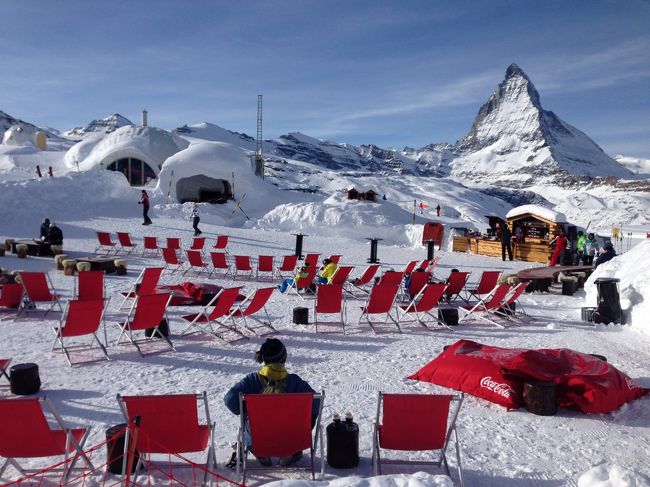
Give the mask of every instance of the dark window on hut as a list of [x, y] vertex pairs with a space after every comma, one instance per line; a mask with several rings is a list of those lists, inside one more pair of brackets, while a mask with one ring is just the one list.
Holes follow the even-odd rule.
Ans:
[[143, 186], [151, 179], [155, 179], [156, 175], [153, 169], [145, 162], [139, 159], [133, 158], [124, 158], [113, 162], [108, 165], [106, 169], [110, 170], [120, 172], [124, 175], [132, 186]]
[[191, 202], [224, 203], [233, 197], [232, 192], [231, 185], [228, 180], [212, 178], [204, 175], [197, 175], [185, 178], [179, 180], [176, 186], [176, 191], [177, 199], [180, 203]]

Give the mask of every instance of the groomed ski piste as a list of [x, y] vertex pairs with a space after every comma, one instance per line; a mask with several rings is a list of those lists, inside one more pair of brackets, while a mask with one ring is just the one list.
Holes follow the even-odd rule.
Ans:
[[[190, 204], [169, 203], [164, 192], [152, 190], [151, 227], [141, 226], [138, 188], [130, 188], [121, 175], [102, 170], [32, 181], [7, 181], [0, 183], [0, 239], [37, 237], [40, 222], [48, 216], [64, 231], [64, 252], [71, 257], [92, 254], [97, 242], [96, 231], [129, 232], [139, 248], [127, 257], [128, 272], [126, 276], [105, 275], [106, 294], [112, 298], [106, 317], [110, 360], [70, 367], [61, 353], [51, 351], [59, 313], [0, 321], [0, 358], [11, 358], [13, 363], [38, 363], [42, 382], [41, 392], [55, 404], [69, 425], [92, 427], [87, 446], [104, 442], [106, 428], [124, 421], [115, 400], [117, 393], [124, 395], [207, 392], [211, 415], [216, 424], [217, 473], [234, 479], [233, 472], [225, 468], [240, 421], [225, 408], [222, 397], [235, 382], [258, 367], [253, 356], [266, 338], [249, 334], [249, 338], [226, 343], [208, 335], [177, 336], [183, 326], [179, 316], [198, 311], [199, 307], [170, 307], [171, 338], [178, 350], [141, 357], [132, 345], [113, 346], [127, 311], [118, 311], [119, 293], [128, 289], [144, 267], [161, 266], [161, 258], [141, 256], [142, 236], [181, 237], [185, 249], [191, 245]], [[650, 240], [636, 240], [627, 251], [594, 272], [583, 290], [572, 296], [542, 293], [524, 294], [520, 300], [531, 319], [503, 329], [478, 321], [467, 321], [452, 329], [426, 329], [414, 323], [403, 325], [403, 334], [392, 325], [379, 326], [376, 333], [359, 318], [363, 300], [347, 299], [348, 332], [316, 333], [313, 325], [292, 324], [292, 308], [313, 304], [293, 294], [274, 293], [267, 308], [278, 336], [288, 348], [287, 369], [307, 380], [316, 391], [325, 390], [323, 422], [327, 426], [333, 414], [350, 411], [360, 428], [360, 466], [349, 470], [326, 467], [324, 483], [334, 486], [450, 486], [452, 481], [438, 472], [418, 473], [418, 468], [385, 467], [383, 477], [371, 477], [372, 428], [378, 392], [451, 393], [450, 389], [406, 379], [457, 340], [468, 339], [495, 346], [513, 348], [568, 348], [582, 352], [599, 354], [641, 386], [650, 388], [650, 304]], [[592, 415], [561, 408], [555, 416], [537, 416], [523, 408], [512, 411], [467, 394], [457, 424], [466, 486], [648, 486], [650, 475], [650, 396], [636, 400], [611, 413]], [[266, 199], [252, 192], [240, 203], [252, 218], [248, 222], [232, 201], [223, 205], [199, 205], [202, 232], [210, 247], [218, 235], [229, 235], [229, 255], [293, 254], [296, 233], [305, 233], [303, 253], [342, 254], [341, 263], [355, 265], [354, 278], [366, 267], [369, 249], [368, 238], [382, 238], [377, 253], [383, 269], [401, 270], [408, 261], [426, 258], [426, 249], [420, 242], [422, 225], [404, 225], [406, 211], [378, 211], [380, 204], [350, 202], [334, 196], [328, 200], [329, 211], [339, 219], [326, 219], [321, 203], [295, 203], [293, 193], [279, 191]], [[595, 306], [596, 292], [593, 281], [600, 276], [621, 278], [621, 301], [628, 325], [594, 325], [581, 321], [581, 306]], [[475, 283], [484, 269], [512, 273], [536, 265], [448, 251], [443, 244], [435, 276], [444, 280], [452, 268], [471, 271], [470, 281]], [[11, 270], [46, 271], [64, 301], [72, 297], [75, 279], [55, 271], [52, 258], [30, 257], [21, 260], [9, 253], [0, 259], [0, 267]], [[243, 285], [245, 292], [269, 285], [268, 281], [197, 277], [191, 271], [184, 275], [164, 273], [162, 283], [207, 282], [227, 287]], [[310, 475], [278, 470], [248, 476], [249, 486], [276, 481], [283, 486], [306, 486]], [[33, 468], [46, 467], [47, 461], [34, 459], [20, 463]], [[453, 455], [449, 454], [452, 479], [457, 481]], [[277, 207], [279, 194], [288, 198], [285, 206]], [[187, 457], [201, 463], [203, 453]], [[7, 387], [2, 388], [2, 397], [12, 397]]]

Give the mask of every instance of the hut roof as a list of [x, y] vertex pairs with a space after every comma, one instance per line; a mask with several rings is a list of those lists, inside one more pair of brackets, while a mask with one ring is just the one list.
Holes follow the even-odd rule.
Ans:
[[529, 204], [531, 205], [525, 205], [511, 209], [506, 216], [507, 219], [517, 219], [517, 217], [522, 217], [528, 215], [536, 216], [547, 221], [557, 223], [566, 223], [566, 216], [562, 213], [537, 205]]

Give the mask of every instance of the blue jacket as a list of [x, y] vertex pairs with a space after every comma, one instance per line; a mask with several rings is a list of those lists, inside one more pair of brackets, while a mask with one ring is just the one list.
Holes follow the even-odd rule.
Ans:
[[[263, 385], [257, 372], [252, 372], [244, 377], [229, 390], [224, 397], [224, 402], [227, 408], [234, 414], [240, 415], [239, 400], [239, 394], [256, 394], [261, 392]], [[289, 374], [286, 379], [286, 393], [292, 393], [315, 392], [308, 383], [295, 374]], [[319, 406], [319, 401], [314, 401], [313, 410], [312, 414], [315, 418], [318, 414]]]

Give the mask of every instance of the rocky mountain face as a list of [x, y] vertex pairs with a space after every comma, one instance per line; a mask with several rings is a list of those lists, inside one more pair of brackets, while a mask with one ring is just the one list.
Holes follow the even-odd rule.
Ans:
[[100, 133], [101, 134], [109, 134], [121, 127], [129, 125], [134, 125], [131, 121], [119, 114], [115, 113], [103, 119], [97, 120], [93, 120], [84, 127], [76, 127], [66, 132], [66, 135], [73, 137], [82, 137], [92, 134]]
[[584, 133], [563, 121], [552, 112], [542, 109], [539, 95], [530, 79], [517, 65], [513, 64], [507, 68], [505, 79], [480, 109], [467, 135], [455, 144], [456, 157], [450, 162], [451, 177], [480, 184], [484, 183], [514, 187], [522, 187], [545, 183], [569, 186], [583, 179], [589, 180], [608, 177], [625, 178], [633, 177], [632, 173], [602, 151], [600, 147]]

